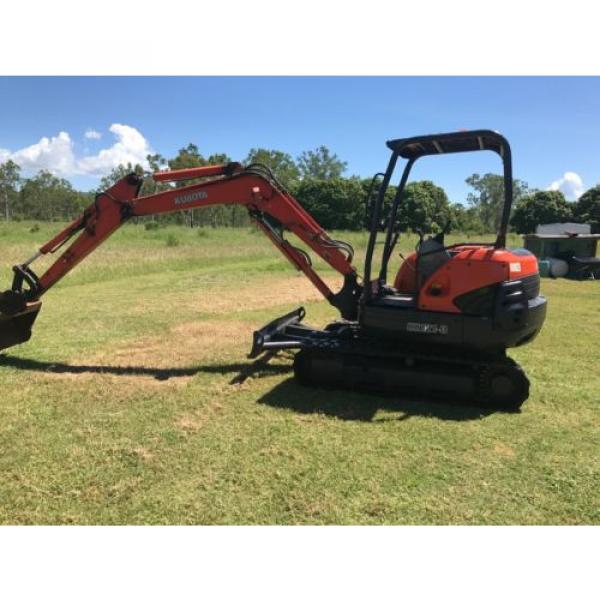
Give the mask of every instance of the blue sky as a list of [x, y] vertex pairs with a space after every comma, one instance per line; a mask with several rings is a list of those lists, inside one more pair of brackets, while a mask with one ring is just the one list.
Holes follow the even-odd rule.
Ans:
[[[11, 157], [28, 171], [46, 166], [84, 190], [96, 186], [100, 175], [124, 157], [143, 157], [148, 148], [169, 157], [190, 141], [198, 145], [202, 153], [225, 152], [235, 160], [243, 160], [251, 146], [284, 150], [294, 156], [324, 143], [348, 163], [348, 173], [369, 176], [385, 167], [388, 157], [386, 139], [461, 129], [492, 128], [507, 136], [513, 148], [514, 174], [536, 188], [561, 187], [571, 198], [600, 181], [600, 78], [392, 77], [324, 77], [320, 78], [240, 77], [59, 78], [0, 77], [0, 161]], [[453, 201], [464, 201], [468, 190], [463, 180], [473, 172], [500, 172], [498, 157], [487, 152], [425, 159], [416, 164], [413, 178], [428, 178], [443, 186]]]

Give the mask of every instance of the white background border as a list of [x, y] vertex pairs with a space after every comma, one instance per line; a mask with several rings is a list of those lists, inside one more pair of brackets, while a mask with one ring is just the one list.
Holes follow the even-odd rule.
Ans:
[[192, 527], [69, 527], [37, 528], [13, 527], [0, 530], [2, 575], [0, 589], [3, 598], [115, 599], [120, 598], [206, 598], [317, 599], [452, 598], [486, 600], [554, 599], [598, 598], [597, 554], [597, 533], [593, 527]]
[[[32, 0], [2, 3], [0, 29], [0, 72], [4, 74], [243, 74], [400, 75], [597, 74], [600, 69], [598, 58], [598, 23], [593, 2], [515, 1], [492, 2], [461, 0], [407, 2], [378, 0], [367, 2], [287, 1], [163, 2]], [[32, 528], [5, 527], [0, 530], [0, 592], [3, 598], [314, 598], [578, 598], [597, 597], [598, 528], [589, 527], [458, 527], [199, 528]]]
[[195, 0], [99, 0], [92, 2], [65, 0], [4, 1], [0, 14], [0, 72], [4, 74], [289, 74], [373, 74], [479, 74], [595, 74], [599, 73], [597, 8], [591, 0], [572, 0], [568, 2], [521, 0], [486, 1], [482, 0], [373, 0], [369, 2], [352, 0], [229, 0], [206, 2]]

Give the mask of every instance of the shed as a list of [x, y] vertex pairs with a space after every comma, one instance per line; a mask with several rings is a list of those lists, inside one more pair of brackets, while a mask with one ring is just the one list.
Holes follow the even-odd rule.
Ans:
[[579, 277], [587, 276], [596, 277], [600, 274], [600, 259], [596, 258], [598, 241], [600, 238], [600, 234], [592, 234], [590, 224], [564, 223], [554, 223], [556, 224], [538, 225], [535, 233], [524, 235], [524, 247], [535, 255], [540, 262], [545, 260], [556, 259], [567, 261], [569, 268], [569, 275]]

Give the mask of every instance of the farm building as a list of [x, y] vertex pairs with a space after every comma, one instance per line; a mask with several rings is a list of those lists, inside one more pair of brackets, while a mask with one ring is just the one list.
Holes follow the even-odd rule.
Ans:
[[554, 277], [567, 276], [582, 279], [595, 279], [600, 278], [600, 259], [596, 257], [597, 251], [597, 245], [600, 234], [592, 234], [590, 224], [564, 223], [556, 223], [554, 224], [538, 225], [535, 233], [524, 235], [524, 247], [535, 255], [538, 259], [541, 275]]

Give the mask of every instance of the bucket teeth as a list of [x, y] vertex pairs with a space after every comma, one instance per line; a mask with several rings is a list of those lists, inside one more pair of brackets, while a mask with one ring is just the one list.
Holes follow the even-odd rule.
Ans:
[[0, 351], [5, 349], [25, 342], [30, 339], [32, 327], [41, 307], [41, 302], [32, 302], [27, 304], [24, 310], [13, 315], [0, 314]]

